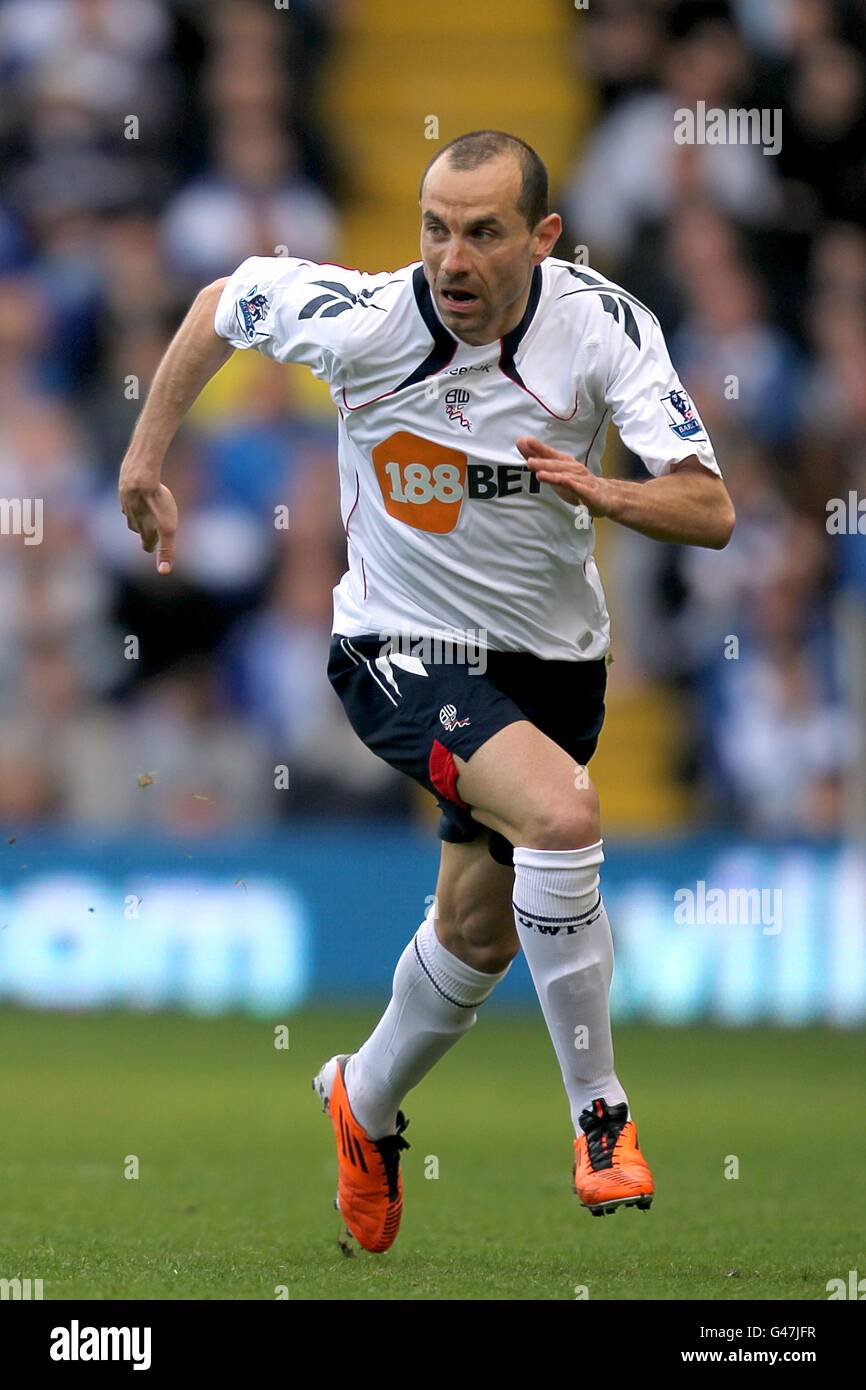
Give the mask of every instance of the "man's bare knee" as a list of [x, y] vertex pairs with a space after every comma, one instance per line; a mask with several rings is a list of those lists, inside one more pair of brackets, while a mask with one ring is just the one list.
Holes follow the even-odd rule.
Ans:
[[497, 973], [505, 969], [519, 952], [520, 945], [512, 915], [505, 921], [490, 922], [479, 915], [471, 914], [457, 927], [466, 960], [471, 955], [471, 963], [476, 969], [489, 973]]
[[560, 747], [527, 721], [516, 721], [493, 736], [465, 762], [454, 756], [459, 773], [458, 791], [471, 806], [474, 819], [502, 834], [515, 845], [540, 849], [570, 849], [596, 843], [601, 836], [598, 796], [584, 769]]
[[601, 837], [599, 800], [594, 787], [590, 786], [573, 794], [550, 799], [530, 809], [520, 825], [521, 843], [526, 848], [549, 849], [553, 850], [577, 848], [596, 843]]
[[507, 968], [519, 951], [520, 945], [515, 932], [512, 938], [504, 936], [495, 940], [475, 943], [460, 932], [441, 943], [453, 954], [476, 970], [486, 974], [499, 974]]
[[436, 928], [439, 939], [447, 950], [472, 967], [485, 973], [496, 974], [505, 969], [519, 949], [512, 908], [513, 870], [493, 860], [489, 853], [487, 836], [484, 832], [471, 842], [458, 844], [444, 843], [436, 893]]
[[512, 918], [493, 918], [482, 908], [449, 913], [448, 906], [439, 903], [436, 922], [437, 935], [445, 948], [472, 967], [485, 973], [499, 973], [509, 965], [521, 947]]

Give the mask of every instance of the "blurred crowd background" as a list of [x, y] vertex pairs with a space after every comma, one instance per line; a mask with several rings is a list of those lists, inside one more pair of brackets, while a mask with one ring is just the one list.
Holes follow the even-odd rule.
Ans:
[[[0, 497], [44, 498], [43, 544], [0, 536], [0, 823], [100, 830], [228, 831], [305, 815], [428, 814], [427, 799], [367, 753], [352, 732], [325, 676], [332, 596], [346, 557], [337, 496], [335, 423], [328, 398], [304, 374], [240, 352], [206, 392], [174, 446], [165, 475], [182, 513], [177, 574], [160, 580], [117, 509], [117, 469], [155, 367], [196, 290], [252, 254], [294, 254], [379, 268], [416, 259], [418, 242], [397, 245], [385, 212], [379, 256], [351, 233], [368, 166], [358, 160], [336, 86], [391, 4], [366, 0], [292, 0], [288, 9], [260, 0], [0, 0]], [[660, 545], [614, 527], [599, 528], [599, 560], [615, 622], [609, 725], [598, 760], [608, 831], [702, 826], [771, 836], [836, 835], [851, 825], [862, 713], [852, 695], [862, 674], [864, 537], [828, 534], [827, 500], [866, 494], [866, 12], [858, 0], [593, 1], [585, 12], [564, 0], [539, 1], [532, 24], [543, 15], [559, 89], [574, 99], [574, 122], [560, 122], [552, 204], [567, 220], [559, 255], [585, 256], [658, 313], [674, 359], [707, 424], [739, 515], [735, 536], [724, 553]], [[673, 140], [673, 110], [709, 106], [781, 110], [782, 148], [772, 157], [755, 145], [679, 146]], [[491, 123], [481, 80], [475, 105], [414, 108], [415, 178], [432, 153], [424, 117], [441, 108], [440, 140]], [[350, 75], [373, 109], [407, 55], [397, 36], [380, 72]], [[428, 63], [450, 38], [438, 8], [419, 7], [431, 32]], [[611, 447], [606, 465], [627, 476], [644, 477], [640, 463]], [[412, 216], [416, 187], [407, 180], [396, 192]], [[498, 25], [495, 4], [469, 23]], [[289, 529], [274, 526], [277, 506], [289, 507]], [[276, 789], [274, 769], [285, 766], [290, 788]]]

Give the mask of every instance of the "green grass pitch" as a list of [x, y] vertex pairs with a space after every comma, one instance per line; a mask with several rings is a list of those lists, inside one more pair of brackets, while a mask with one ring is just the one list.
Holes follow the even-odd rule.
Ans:
[[[826, 1299], [826, 1281], [866, 1267], [862, 1235], [866, 1138], [862, 1117], [862, 1032], [617, 1028], [617, 1061], [657, 1183], [655, 1206], [593, 1219], [570, 1193], [571, 1135], [559, 1072], [539, 1014], [487, 1014], [407, 1100], [411, 1150], [404, 1157], [406, 1207], [400, 1238], [388, 1255], [344, 1258], [337, 1245], [339, 1218], [332, 1208], [336, 1163], [330, 1129], [309, 1084], [325, 1057], [357, 1047], [375, 1020], [376, 1010], [315, 1009], [270, 1021], [111, 1014], [54, 1015], [0, 1011], [0, 1181], [0, 1277], [42, 1278], [45, 1298], [273, 1299], [282, 1285], [291, 1299], [574, 1299], [584, 1286], [590, 1299]], [[289, 1049], [274, 1048], [274, 1025], [289, 1025]], [[123, 1176], [129, 1155], [139, 1159], [138, 1180]], [[739, 1178], [724, 1177], [730, 1154], [739, 1162]]]

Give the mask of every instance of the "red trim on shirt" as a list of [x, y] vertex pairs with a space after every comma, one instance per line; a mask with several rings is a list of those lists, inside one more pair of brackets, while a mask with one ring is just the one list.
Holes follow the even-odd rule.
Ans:
[[344, 531], [348, 541], [349, 536], [349, 523], [359, 500], [360, 482], [358, 471], [356, 469], [356, 481], [357, 485], [356, 490], [356, 497], [354, 501], [344, 525]]

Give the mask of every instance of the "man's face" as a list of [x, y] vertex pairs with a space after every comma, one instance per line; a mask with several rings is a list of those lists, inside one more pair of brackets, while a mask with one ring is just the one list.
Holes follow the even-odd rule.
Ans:
[[533, 267], [549, 253], [560, 231], [560, 219], [552, 213], [531, 230], [517, 206], [521, 184], [519, 160], [506, 152], [469, 171], [453, 170], [447, 155], [436, 162], [427, 174], [421, 196], [421, 255], [426, 276], [438, 310], [448, 329], [473, 346], [493, 342], [517, 324], [525, 308]]

